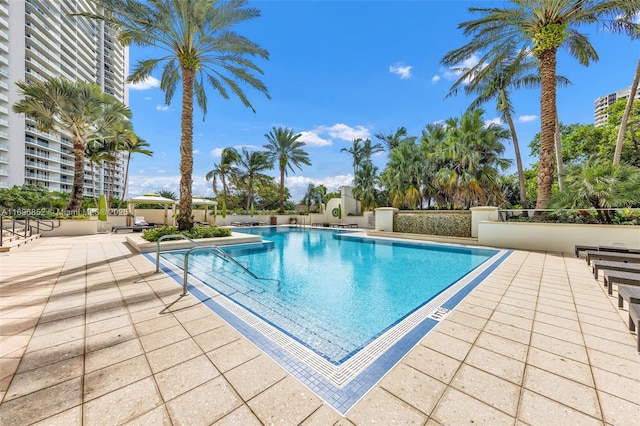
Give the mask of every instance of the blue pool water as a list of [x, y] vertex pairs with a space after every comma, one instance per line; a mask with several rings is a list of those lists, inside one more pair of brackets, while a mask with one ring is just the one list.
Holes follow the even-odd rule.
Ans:
[[[234, 264], [206, 252], [194, 252], [190, 258], [190, 273], [205, 283], [278, 328], [334, 364], [338, 365], [365, 345], [497, 253], [496, 250], [413, 243], [356, 237], [342, 232], [317, 229], [281, 228], [245, 228], [241, 232], [261, 235], [273, 244], [222, 247], [227, 252], [257, 275], [272, 280], [254, 280]], [[179, 266], [183, 264], [184, 252], [162, 253], [165, 259]]]

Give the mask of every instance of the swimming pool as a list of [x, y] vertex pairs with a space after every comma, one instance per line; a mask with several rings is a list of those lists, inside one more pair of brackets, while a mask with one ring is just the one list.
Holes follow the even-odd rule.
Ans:
[[[215, 291], [216, 297], [197, 296], [215, 310], [221, 308], [230, 313], [226, 319], [340, 412], [344, 412], [440, 320], [507, 255], [504, 251], [369, 238], [335, 230], [272, 227], [243, 229], [242, 232], [261, 235], [271, 243], [223, 247], [226, 251], [254, 273], [270, 280], [254, 280], [234, 265], [206, 252], [194, 252], [190, 258], [190, 275]], [[183, 266], [184, 251], [163, 253], [162, 258], [176, 267]], [[194, 287], [191, 293], [199, 295]]]

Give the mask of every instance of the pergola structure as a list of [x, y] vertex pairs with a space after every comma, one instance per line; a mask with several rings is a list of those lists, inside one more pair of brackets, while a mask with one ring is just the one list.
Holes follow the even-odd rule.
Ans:
[[129, 199], [127, 202], [128, 217], [127, 218], [127, 226], [131, 226], [131, 217], [135, 217], [135, 204], [160, 204], [164, 206], [164, 224], [166, 225], [170, 224], [168, 212], [171, 205], [172, 211], [177, 201], [168, 198], [162, 197], [160, 195], [153, 193], [147, 193], [147, 194]]

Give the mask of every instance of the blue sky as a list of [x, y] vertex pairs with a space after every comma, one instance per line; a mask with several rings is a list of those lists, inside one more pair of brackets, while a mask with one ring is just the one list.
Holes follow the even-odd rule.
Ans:
[[[457, 28], [459, 23], [474, 17], [467, 12], [469, 7], [498, 6], [502, 1], [254, 1], [249, 4], [262, 10], [262, 17], [241, 26], [238, 31], [270, 52], [270, 61], [257, 61], [264, 72], [262, 79], [269, 89], [271, 100], [248, 87], [245, 91], [256, 110], [255, 114], [236, 99], [224, 100], [211, 89], [208, 93], [208, 113], [202, 122], [202, 111], [195, 108], [193, 194], [212, 197], [211, 183], [203, 177], [219, 160], [220, 149], [227, 147], [261, 149], [266, 142], [265, 135], [275, 126], [289, 127], [302, 134], [312, 165], [287, 177], [286, 183], [295, 202], [301, 199], [309, 183], [323, 184], [332, 190], [349, 183], [353, 176], [351, 155], [339, 151], [358, 137], [375, 139], [375, 133], [390, 134], [403, 125], [411, 135], [420, 136], [425, 125], [461, 115], [471, 101], [462, 94], [444, 99], [456, 76], [439, 63], [443, 55], [468, 41]], [[130, 167], [129, 196], [152, 191], [169, 190], [179, 194], [179, 161], [181, 92], [177, 91], [170, 106], [164, 106], [164, 95], [155, 80], [130, 90], [130, 103], [135, 131], [152, 145], [153, 157], [134, 155]], [[640, 44], [624, 36], [605, 33], [595, 27], [584, 27], [601, 60], [585, 68], [562, 51], [558, 57], [558, 72], [573, 81], [571, 86], [558, 89], [558, 111], [562, 123], [593, 123], [593, 104], [596, 98], [630, 86], [640, 52]], [[539, 129], [539, 90], [524, 90], [513, 94], [518, 132], [525, 168], [538, 160], [529, 156], [528, 144]], [[130, 53], [131, 68], [138, 60], [162, 56], [160, 51], [132, 47]], [[486, 104], [486, 121], [497, 120], [494, 104]], [[511, 141], [506, 143], [505, 157], [514, 159]], [[385, 152], [373, 161], [382, 169], [386, 160]], [[153, 74], [159, 80], [162, 69]]]

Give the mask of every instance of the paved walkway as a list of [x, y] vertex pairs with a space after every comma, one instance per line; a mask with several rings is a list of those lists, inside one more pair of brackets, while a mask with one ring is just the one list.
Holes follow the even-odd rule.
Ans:
[[626, 329], [626, 308], [620, 312], [615, 299], [608, 296], [582, 259], [553, 253], [515, 252], [343, 417], [327, 405], [213, 313], [190, 297], [179, 298], [180, 286], [162, 274], [155, 274], [153, 264], [127, 247], [121, 234], [100, 236], [43, 238], [0, 257], [0, 423], [4, 426], [34, 424], [187, 424], [191, 425], [316, 424], [455, 424], [630, 425], [640, 418], [640, 356], [636, 351], [636, 336]]

